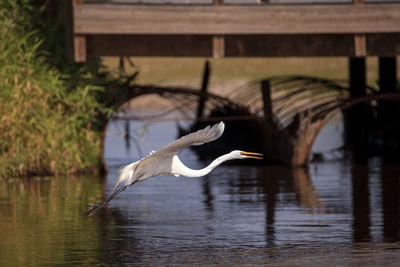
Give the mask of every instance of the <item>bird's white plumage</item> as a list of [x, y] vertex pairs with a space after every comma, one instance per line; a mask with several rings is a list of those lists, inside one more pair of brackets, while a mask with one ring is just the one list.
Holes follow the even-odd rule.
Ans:
[[[217, 166], [228, 160], [250, 158], [260, 158], [261, 154], [257, 153], [246, 152], [235, 150], [227, 154], [221, 156], [214, 160], [211, 164], [204, 168], [199, 170], [193, 170], [184, 165], [179, 159], [177, 155], [180, 151], [187, 147], [195, 145], [199, 145], [213, 141], [217, 139], [223, 134], [225, 126], [223, 122], [221, 122], [211, 127], [209, 126], [201, 130], [191, 133], [176, 140], [157, 151], [153, 152], [153, 151], [146, 157], [128, 165], [122, 168], [118, 180], [115, 185], [112, 193], [109, 198], [99, 203], [86, 213], [88, 215], [94, 213], [99, 209], [104, 206], [116, 195], [135, 183], [154, 176], [163, 175], [168, 175], [172, 174], [176, 176], [182, 175], [188, 177], [198, 177], [206, 175]], [[126, 182], [126, 185], [121, 187], [115, 193], [114, 191], [121, 182]]]
[[152, 150], [149, 155], [136, 162], [130, 164], [121, 169], [120, 175], [113, 189], [113, 192], [121, 182], [125, 182], [130, 184], [136, 181], [141, 181], [154, 176], [165, 174], [172, 174], [176, 176], [180, 176], [180, 173], [176, 173], [176, 167], [173, 171], [173, 156], [177, 154], [185, 148], [194, 145], [199, 145], [213, 141], [219, 138], [223, 134], [225, 125], [221, 122], [211, 127], [209, 126], [201, 130], [191, 133], [180, 138], [165, 146], [157, 151]]
[[152, 156], [158, 156], [176, 154], [185, 148], [194, 145], [201, 145], [215, 140], [219, 138], [223, 134], [225, 126], [223, 122], [218, 123], [220, 124], [216, 124], [212, 127], [208, 126], [205, 128], [189, 134], [180, 138], [165, 146], [159, 150], [153, 153]]

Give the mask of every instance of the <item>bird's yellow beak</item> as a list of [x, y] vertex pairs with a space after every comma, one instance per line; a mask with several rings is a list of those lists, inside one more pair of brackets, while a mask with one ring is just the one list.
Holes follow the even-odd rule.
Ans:
[[245, 156], [247, 158], [262, 159], [263, 154], [251, 152], [241, 152], [241, 154]]

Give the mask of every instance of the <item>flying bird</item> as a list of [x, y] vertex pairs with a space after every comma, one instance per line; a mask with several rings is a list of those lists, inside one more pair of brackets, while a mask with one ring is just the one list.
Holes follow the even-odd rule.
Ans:
[[[122, 168], [119, 178], [114, 187], [111, 195], [105, 200], [94, 205], [90, 210], [86, 212], [86, 216], [96, 212], [106, 205], [110, 200], [130, 186], [136, 183], [158, 175], [168, 175], [172, 174], [176, 176], [197, 177], [205, 176], [220, 164], [228, 160], [249, 158], [262, 159], [262, 154], [258, 153], [235, 150], [227, 154], [221, 156], [212, 161], [207, 167], [198, 170], [190, 169], [182, 163], [177, 154], [186, 147], [197, 145], [201, 145], [216, 140], [223, 134], [225, 126], [223, 121], [210, 127], [210, 125], [201, 130], [191, 133], [176, 140], [157, 151], [151, 153], [146, 157], [138, 161], [132, 163]], [[115, 190], [120, 183], [125, 183], [125, 185]]]

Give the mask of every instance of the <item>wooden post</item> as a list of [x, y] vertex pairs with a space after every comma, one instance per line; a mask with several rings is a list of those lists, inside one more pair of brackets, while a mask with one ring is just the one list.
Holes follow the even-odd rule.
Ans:
[[380, 92], [383, 93], [389, 93], [396, 92], [397, 76], [397, 66], [396, 57], [379, 57], [379, 80]]
[[[363, 103], [350, 108], [345, 114], [346, 143], [352, 147], [353, 156], [353, 160], [358, 163], [365, 163], [368, 157], [368, 124], [370, 117], [370, 113], [367, 105]], [[350, 97], [353, 98], [361, 97], [366, 95], [366, 72], [365, 57], [349, 58], [349, 69], [350, 91]]]
[[[365, 104], [359, 104], [348, 110], [345, 115], [346, 143], [352, 147], [352, 153], [353, 161], [360, 163], [365, 163], [368, 157], [367, 152], [368, 133], [366, 128], [368, 122], [366, 117], [368, 112]], [[366, 76], [365, 57], [367, 53], [365, 33], [354, 34], [354, 58], [349, 58], [349, 68], [350, 94], [351, 98], [361, 97], [365, 95], [366, 81]], [[364, 5], [364, 0], [353, 0], [353, 5]]]
[[263, 106], [265, 121], [271, 121], [272, 119], [272, 107], [270, 93], [270, 81], [268, 80], [263, 80], [261, 83], [261, 88], [263, 100]]
[[365, 34], [355, 34], [354, 39], [354, 51], [355, 57], [365, 57], [367, 54], [366, 39]]
[[87, 58], [86, 49], [86, 35], [75, 35], [74, 30], [74, 7], [77, 5], [84, 4], [84, 0], [64, 0], [64, 19], [65, 33], [66, 53], [66, 57], [77, 62], [85, 62]]
[[[223, 35], [214, 35], [212, 40], [213, 58], [223, 58], [225, 55], [225, 40]], [[213, 0], [213, 5], [215, 6], [219, 6], [224, 5], [224, 0]]]
[[75, 35], [74, 38], [74, 59], [76, 62], [81, 63], [86, 62], [87, 57], [86, 40], [86, 36], [84, 35]]
[[[366, 38], [365, 34], [359, 33], [361, 34], [355, 34], [354, 37], [354, 56], [357, 57], [364, 57], [367, 55]], [[362, 5], [364, 4], [364, 0], [353, 0], [353, 4], [356, 5]]]
[[358, 57], [354, 58], [350, 58], [349, 74], [350, 86], [350, 94], [352, 98], [357, 97], [363, 96], [367, 93], [365, 92], [366, 82], [366, 67], [365, 58], [363, 57]]
[[223, 58], [225, 55], [225, 40], [223, 35], [214, 35], [213, 38], [213, 46], [212, 44], [213, 50], [213, 58]]
[[201, 94], [202, 94], [199, 99], [198, 109], [197, 114], [197, 118], [201, 118], [203, 115], [206, 98], [205, 94], [207, 93], [208, 85], [209, 81], [210, 69], [210, 65], [208, 59], [205, 63], [204, 67], [202, 83], [201, 88]]
[[64, 29], [65, 47], [66, 57], [71, 60], [75, 59], [74, 58], [73, 43], [73, 19], [72, 12], [73, 14], [72, 7], [72, 1], [66, 0], [67, 1], [63, 1], [63, 11], [64, 15], [63, 17]]
[[[400, 146], [400, 138], [399, 131], [393, 128], [393, 125], [397, 125], [400, 124], [399, 113], [400, 115], [400, 108], [398, 103], [391, 103], [383, 101], [379, 101], [377, 109], [378, 113], [378, 131], [385, 129], [388, 131], [382, 133], [381, 139], [382, 143], [382, 158], [385, 163], [395, 163], [399, 162], [398, 157], [398, 147], [396, 150], [396, 146]], [[397, 93], [397, 66], [396, 57], [379, 57], [379, 79], [380, 93]]]

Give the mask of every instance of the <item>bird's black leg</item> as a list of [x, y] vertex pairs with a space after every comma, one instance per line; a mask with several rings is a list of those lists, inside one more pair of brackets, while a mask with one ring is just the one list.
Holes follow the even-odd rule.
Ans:
[[123, 191], [131, 185], [134, 183], [130, 183], [132, 184], [126, 185], [120, 188], [109, 196], [107, 199], [97, 203], [98, 204], [93, 205], [92, 208], [85, 213], [85, 216], [87, 216], [91, 215], [95, 213], [108, 204], [108, 202], [112, 200], [116, 195]]

